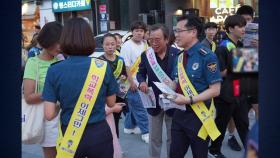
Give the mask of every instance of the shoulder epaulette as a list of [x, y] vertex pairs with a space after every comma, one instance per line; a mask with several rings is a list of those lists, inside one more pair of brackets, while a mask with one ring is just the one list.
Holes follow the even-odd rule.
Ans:
[[104, 56], [105, 55], [102, 55], [98, 57], [93, 57], [91, 58], [101, 59], [99, 60], [104, 60], [105, 61], [106, 60]]
[[200, 48], [199, 52], [203, 55], [208, 55], [206, 54], [210, 53], [205, 50], [206, 49]]
[[98, 57], [93, 57], [91, 58], [98, 59], [104, 61], [106, 61], [106, 59], [104, 59], [103, 55]]
[[60, 61], [55, 62], [50, 65], [52, 66], [59, 63], [63, 61], [64, 60], [60, 60]]

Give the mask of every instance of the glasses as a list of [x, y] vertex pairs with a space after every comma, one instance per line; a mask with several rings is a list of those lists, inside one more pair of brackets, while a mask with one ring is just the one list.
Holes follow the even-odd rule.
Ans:
[[153, 42], [158, 43], [163, 39], [159, 38], [150, 38], [147, 40], [151, 43], [155, 43]]
[[192, 29], [179, 30], [181, 29], [174, 29], [173, 32], [176, 33], [180, 33], [186, 31], [194, 30], [194, 28], [190, 28]]

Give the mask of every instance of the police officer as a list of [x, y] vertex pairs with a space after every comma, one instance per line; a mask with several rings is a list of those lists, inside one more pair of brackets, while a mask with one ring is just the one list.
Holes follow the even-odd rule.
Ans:
[[[113, 140], [111, 131], [109, 126], [105, 119], [105, 103], [109, 107], [114, 107], [118, 85], [113, 75], [112, 70], [106, 61], [88, 57], [95, 48], [95, 42], [92, 36], [92, 31], [88, 23], [83, 18], [71, 18], [64, 26], [62, 33], [60, 42], [62, 51], [69, 56], [67, 60], [53, 65], [48, 69], [42, 97], [45, 102], [45, 118], [48, 120], [52, 120], [55, 116], [59, 114], [59, 108], [61, 108], [60, 118], [61, 126], [59, 137], [57, 141], [62, 143], [57, 145], [57, 158], [71, 157], [88, 158], [113, 158]], [[55, 107], [58, 100], [60, 103], [60, 107]], [[90, 99], [90, 103], [86, 102]], [[73, 112], [78, 109], [78, 112]], [[77, 103], [82, 102], [82, 104]]]
[[[222, 81], [218, 65], [218, 60], [215, 54], [209, 49], [200, 44], [198, 38], [202, 30], [202, 22], [197, 16], [189, 15], [180, 17], [176, 26], [175, 33], [177, 43], [179, 47], [183, 47], [184, 49], [179, 56], [177, 62], [176, 66], [173, 71], [173, 78], [177, 83], [176, 96], [171, 100], [178, 104], [186, 107], [185, 111], [176, 109], [173, 118], [171, 132], [171, 139], [172, 139], [170, 155], [171, 158], [183, 158], [188, 150], [189, 146], [191, 146], [192, 152], [194, 158], [205, 158], [208, 154], [208, 148], [209, 138], [206, 136], [202, 137], [198, 134], [200, 131], [202, 126], [202, 122], [199, 118], [200, 114], [196, 115], [193, 105], [200, 104], [200, 105], [204, 104], [208, 111], [210, 107], [212, 98], [218, 96], [220, 92], [220, 82]], [[185, 91], [186, 87], [181, 81], [186, 79], [181, 74], [186, 74], [195, 90], [191, 91], [197, 91], [197, 95], [186, 95]], [[180, 64], [184, 69], [184, 71], [180, 71]], [[219, 134], [216, 128], [216, 138]], [[214, 128], [216, 123], [212, 124]], [[214, 122], [213, 116], [211, 121]], [[208, 130], [210, 134], [212, 131]], [[205, 114], [205, 111], [201, 113]]]

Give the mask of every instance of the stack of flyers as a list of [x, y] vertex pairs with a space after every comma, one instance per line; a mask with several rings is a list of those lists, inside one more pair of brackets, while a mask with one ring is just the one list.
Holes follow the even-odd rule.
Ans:
[[187, 110], [185, 109], [187, 108], [183, 105], [179, 105], [168, 99], [166, 99], [162, 94], [160, 95], [159, 96], [159, 104], [164, 111], [171, 109], [179, 109], [183, 111]]
[[248, 23], [245, 28], [245, 34], [242, 39], [244, 46], [245, 47], [255, 47], [253, 46], [252, 45], [252, 41], [254, 40], [258, 40], [258, 24], [256, 23]]

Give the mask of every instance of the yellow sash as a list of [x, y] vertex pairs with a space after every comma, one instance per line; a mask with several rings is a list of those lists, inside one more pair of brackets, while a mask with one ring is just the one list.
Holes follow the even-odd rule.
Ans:
[[66, 130], [64, 137], [63, 138], [61, 130], [59, 133], [60, 137], [58, 138], [57, 145], [57, 154], [56, 158], [73, 158], [74, 156], [86, 126], [90, 115], [93, 108], [103, 81], [106, 72], [107, 62], [97, 59], [92, 58], [90, 68], [85, 82], [83, 88], [81, 92], [78, 100], [76, 104], [69, 123]]
[[216, 48], [216, 43], [213, 41], [211, 42], [212, 48], [211, 47], [212, 52], [215, 52]]
[[[141, 54], [136, 60], [132, 66], [131, 65], [130, 72], [132, 77], [134, 77], [138, 71], [139, 67], [139, 65], [141, 62]], [[145, 45], [144, 51], [146, 51], [148, 49], [148, 45], [146, 42]]]
[[140, 62], [141, 62], [141, 54], [136, 60], [132, 66], [131, 65], [130, 72], [132, 77], [134, 77], [138, 71]]
[[243, 66], [244, 61], [243, 57], [240, 57], [237, 64], [236, 68], [236, 72], [241, 72], [242, 64]]
[[114, 54], [119, 56], [120, 54], [121, 53], [117, 50], [115, 50]]
[[117, 79], [120, 75], [122, 71], [123, 67], [123, 61], [120, 59], [118, 59], [117, 67], [113, 73], [115, 78]]
[[[195, 113], [202, 123], [203, 124], [198, 133], [198, 137], [199, 137], [204, 140], [206, 139], [208, 135], [209, 135], [212, 140], [214, 141], [220, 134], [219, 130], [218, 130], [214, 121], [214, 114], [215, 106], [214, 108], [213, 98], [211, 104], [209, 111], [207, 108], [204, 102], [200, 102], [192, 104], [191, 107]], [[183, 65], [183, 53], [179, 55], [178, 62], [178, 73], [180, 86], [185, 96], [194, 96], [199, 95], [190, 81], [187, 75]]]

